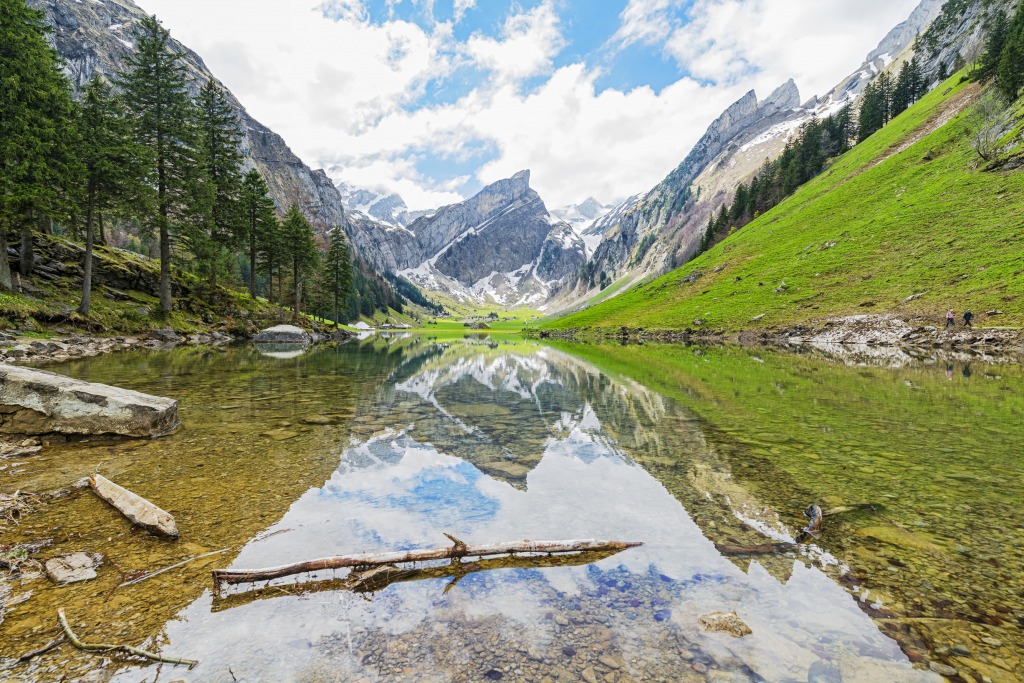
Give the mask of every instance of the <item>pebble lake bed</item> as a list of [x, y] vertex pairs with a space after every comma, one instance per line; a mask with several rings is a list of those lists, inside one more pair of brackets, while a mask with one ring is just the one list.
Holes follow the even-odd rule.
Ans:
[[[176, 399], [183, 427], [159, 440], [88, 438], [0, 456], [0, 496], [21, 496], [17, 513], [0, 520], [6, 569], [0, 582], [0, 669], [4, 678], [25, 681], [783, 681], [1016, 681], [1024, 661], [1024, 515], [1022, 366], [982, 355], [901, 359], [898, 367], [842, 362], [828, 356], [736, 347], [582, 345], [487, 338], [437, 340], [404, 333], [266, 356], [249, 344], [138, 349], [44, 365], [48, 371]], [[441, 578], [434, 563], [369, 588], [330, 570], [215, 591], [210, 570], [270, 567], [319, 557], [446, 546], [446, 532], [470, 544], [587, 538], [644, 542], [619, 553], [561, 561], [533, 556], [473, 561]], [[77, 481], [98, 472], [174, 514], [181, 538], [170, 542], [138, 531]], [[75, 649], [69, 642], [19, 662], [60, 636], [59, 607], [83, 641], [121, 643], [200, 662], [193, 668]], [[40, 569], [47, 560], [73, 552], [102, 556], [94, 579], [57, 586]], [[797, 541], [811, 502], [826, 510], [820, 533]], [[732, 613], [743, 628], [713, 631], [708, 615]]]

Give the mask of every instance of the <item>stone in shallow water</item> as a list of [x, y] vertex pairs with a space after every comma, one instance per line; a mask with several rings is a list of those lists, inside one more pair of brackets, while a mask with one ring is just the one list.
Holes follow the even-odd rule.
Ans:
[[61, 584], [66, 584], [95, 579], [97, 575], [95, 570], [101, 564], [103, 556], [98, 554], [78, 552], [52, 558], [45, 563], [45, 570], [48, 577], [56, 583]]
[[5, 366], [0, 369], [0, 432], [35, 435], [56, 433], [71, 434], [115, 434], [138, 437], [152, 437], [164, 434], [178, 427], [177, 401], [101, 384], [85, 382], [49, 372], [16, 366]]
[[702, 628], [708, 632], [725, 632], [735, 637], [742, 637], [753, 633], [750, 629], [738, 616], [735, 612], [723, 613], [725, 612], [718, 612], [705, 615], [699, 618], [699, 622]]

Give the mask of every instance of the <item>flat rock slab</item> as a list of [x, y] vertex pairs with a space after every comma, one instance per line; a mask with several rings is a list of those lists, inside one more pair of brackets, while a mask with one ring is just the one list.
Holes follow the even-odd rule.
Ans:
[[0, 433], [34, 435], [57, 433], [68, 434], [114, 434], [136, 437], [154, 437], [168, 433], [180, 425], [177, 409], [177, 401], [101, 384], [85, 382], [49, 372], [17, 366], [3, 365], [0, 369]]
[[124, 488], [97, 474], [89, 478], [89, 483], [95, 493], [102, 499], [118, 510], [134, 524], [153, 534], [164, 538], [175, 539], [179, 537], [179, 533], [172, 515], [140, 496]]
[[96, 568], [100, 566], [103, 558], [101, 554], [78, 552], [59, 556], [46, 560], [45, 569], [47, 576], [57, 584], [67, 584], [96, 579]]
[[276, 343], [307, 344], [311, 343], [312, 339], [311, 335], [304, 330], [296, 326], [290, 325], [279, 325], [262, 330], [256, 334], [252, 341], [256, 343]]

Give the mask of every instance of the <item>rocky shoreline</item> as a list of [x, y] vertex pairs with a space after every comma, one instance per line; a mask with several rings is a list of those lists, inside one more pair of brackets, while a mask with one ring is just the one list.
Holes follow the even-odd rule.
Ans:
[[538, 337], [573, 341], [606, 340], [627, 343], [659, 342], [704, 344], [733, 343], [744, 345], [762, 345], [789, 348], [809, 347], [841, 353], [843, 349], [888, 348], [914, 351], [935, 350], [1009, 354], [1024, 353], [1024, 329], [1005, 327], [983, 327], [967, 328], [959, 326], [949, 331], [923, 320], [903, 320], [893, 314], [851, 316], [775, 329], [756, 329], [734, 332], [686, 328], [678, 330], [633, 328], [579, 328], [564, 330], [539, 330]]
[[[126, 335], [106, 337], [96, 337], [77, 335], [47, 339], [30, 338], [11, 333], [0, 333], [0, 364], [55, 362], [95, 356], [116, 351], [139, 349], [162, 350], [184, 345], [200, 346], [205, 345], [216, 346], [234, 342], [259, 341], [259, 335], [237, 337], [214, 331], [201, 333], [179, 334], [170, 329], [159, 329], [140, 335]], [[329, 334], [321, 332], [306, 332], [307, 343], [319, 343], [329, 341], [342, 341], [351, 337], [350, 333], [340, 330]]]

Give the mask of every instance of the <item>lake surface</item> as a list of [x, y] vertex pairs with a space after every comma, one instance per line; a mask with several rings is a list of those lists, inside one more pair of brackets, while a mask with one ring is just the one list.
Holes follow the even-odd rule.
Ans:
[[[2, 531], [5, 544], [52, 538], [37, 559], [80, 550], [104, 554], [97, 580], [61, 587], [31, 576], [6, 584], [7, 598], [32, 595], [8, 609], [0, 628], [1, 664], [57, 637], [56, 608], [64, 607], [80, 638], [122, 643], [201, 661], [193, 670], [80, 652], [67, 645], [3, 673], [15, 680], [214, 681], [940, 681], [955, 669], [964, 680], [1016, 681], [1024, 648], [1024, 510], [1024, 403], [1021, 365], [977, 357], [860, 359], [860, 364], [774, 351], [673, 346], [576, 346], [482, 338], [442, 341], [407, 335], [265, 357], [249, 346], [124, 353], [51, 367], [57, 372], [177, 398], [184, 427], [156, 441], [93, 441], [51, 447], [39, 455], [0, 461], [0, 492], [71, 490], [68, 495], [42, 501]], [[523, 540], [602, 539], [645, 543], [613, 555], [503, 559], [430, 569], [375, 588], [345, 583], [347, 569], [213, 591], [211, 569], [260, 568], [333, 555], [446, 546], [446, 532], [474, 545]], [[89, 492], [69, 488], [80, 478], [97, 471], [174, 513], [183, 538], [171, 544], [139, 532]], [[820, 533], [783, 552], [761, 553], [749, 549], [796, 540], [810, 502], [830, 511]], [[700, 616], [733, 610], [753, 632], [741, 638], [702, 630]], [[189, 563], [146, 579], [147, 574], [193, 558]]]

